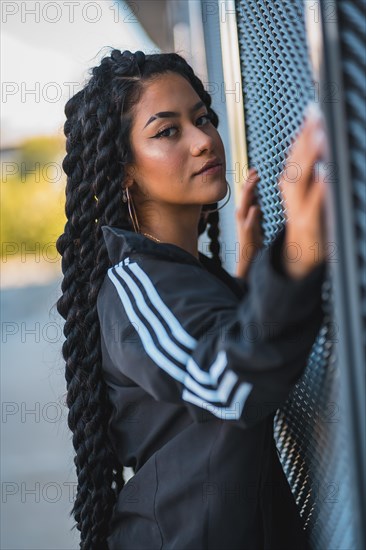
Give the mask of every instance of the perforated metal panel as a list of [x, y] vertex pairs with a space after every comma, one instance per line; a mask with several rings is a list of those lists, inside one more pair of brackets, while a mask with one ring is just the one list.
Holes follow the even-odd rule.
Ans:
[[284, 221], [276, 183], [292, 138], [303, 117], [303, 109], [310, 99], [314, 99], [315, 90], [311, 80], [311, 72], [304, 40], [304, 27], [302, 15], [302, 2], [272, 2], [242, 1], [236, 3], [241, 58], [247, 144], [250, 163], [259, 169], [262, 183], [259, 187], [260, 204], [264, 215], [264, 224], [265, 244], [271, 241]]
[[347, 0], [342, 0], [337, 3], [339, 26], [339, 31], [341, 54], [341, 66], [344, 85], [344, 94], [347, 123], [347, 135], [350, 153], [350, 163], [355, 221], [355, 230], [357, 242], [357, 263], [363, 327], [363, 343], [366, 358], [366, 54], [365, 50], [366, 38], [366, 1], [351, 2]]
[[[354, 550], [361, 548], [359, 544], [355, 496], [352, 473], [352, 442], [347, 428], [344, 391], [341, 384], [335, 346], [339, 337], [333, 313], [333, 280], [328, 280], [324, 286], [324, 302], [327, 313], [323, 325], [312, 350], [306, 370], [284, 407], [278, 411], [275, 420], [275, 437], [281, 460], [295, 498], [311, 547], [320, 550], [336, 548]], [[302, 0], [281, 1], [237, 0], [235, 4], [239, 38], [247, 141], [249, 164], [258, 168], [261, 178], [257, 193], [264, 217], [265, 246], [270, 243], [284, 222], [277, 183], [289, 146], [303, 119], [304, 110], [309, 100], [319, 101], [319, 90], [313, 81], [307, 47]], [[365, 221], [362, 215], [365, 211], [364, 184], [365, 169], [361, 156], [364, 145], [361, 134], [365, 123], [358, 114], [354, 114], [349, 129], [353, 149], [352, 153], [353, 171], [355, 175], [354, 204], [358, 214], [357, 227], [359, 238], [359, 271], [363, 300], [365, 296], [365, 250], [361, 251], [365, 230]], [[348, 26], [344, 25], [342, 45], [345, 51], [354, 51], [361, 27], [356, 11], [348, 0], [340, 3], [343, 16], [348, 18]], [[348, 110], [352, 113], [354, 104], [362, 99], [362, 64], [359, 59], [355, 68], [355, 56], [349, 55], [343, 69], [354, 84], [348, 88]]]

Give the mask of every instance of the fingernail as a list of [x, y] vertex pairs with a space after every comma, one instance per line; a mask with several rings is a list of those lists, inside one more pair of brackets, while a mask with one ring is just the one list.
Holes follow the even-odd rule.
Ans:
[[314, 141], [316, 145], [316, 146], [325, 145], [326, 137], [326, 136], [325, 132], [321, 129], [317, 129], [314, 136]]
[[312, 102], [308, 104], [308, 105], [305, 112], [306, 112], [306, 118], [310, 119], [312, 121], [319, 121], [323, 119], [323, 114], [320, 108], [316, 103]]

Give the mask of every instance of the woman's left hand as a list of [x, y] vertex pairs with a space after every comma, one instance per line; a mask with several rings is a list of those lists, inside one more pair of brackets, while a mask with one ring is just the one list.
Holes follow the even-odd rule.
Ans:
[[260, 207], [257, 203], [254, 192], [255, 186], [259, 180], [259, 176], [253, 167], [248, 172], [247, 178], [245, 180], [242, 187], [238, 205], [235, 211], [237, 233], [239, 244], [239, 259], [236, 270], [236, 277], [246, 278], [251, 264], [258, 251], [263, 245], [263, 232], [261, 226], [261, 219], [262, 213]]

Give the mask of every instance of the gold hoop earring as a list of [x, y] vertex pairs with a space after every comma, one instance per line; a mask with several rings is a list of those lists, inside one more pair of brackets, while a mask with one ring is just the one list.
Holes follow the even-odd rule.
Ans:
[[229, 184], [227, 180], [226, 181], [227, 187], [229, 191], [229, 195], [225, 203], [218, 208], [217, 209], [209, 210], [204, 210], [205, 215], [206, 214], [210, 214], [216, 212], [220, 210], [229, 202], [231, 195], [231, 189]]
[[129, 213], [134, 229], [135, 232], [138, 233], [140, 232], [139, 224], [137, 218], [135, 207], [131, 197], [129, 193], [128, 186], [127, 188], [123, 188], [123, 195], [122, 199], [125, 203], [127, 199]]

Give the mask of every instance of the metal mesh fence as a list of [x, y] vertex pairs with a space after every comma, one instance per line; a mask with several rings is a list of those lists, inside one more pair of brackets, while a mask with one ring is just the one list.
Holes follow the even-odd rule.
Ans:
[[344, 85], [345, 106], [347, 122], [348, 139], [350, 154], [350, 165], [352, 180], [352, 194], [354, 210], [358, 272], [364, 340], [363, 344], [366, 358], [366, 56], [365, 52], [366, 34], [366, 5], [365, 1], [353, 2], [346, 0], [340, 0], [337, 6], [338, 11], [342, 74]]
[[[277, 411], [275, 422], [275, 438], [281, 461], [293, 493], [312, 549], [358, 549], [357, 543], [352, 486], [349, 468], [351, 450], [344, 409], [339, 370], [336, 359], [337, 326], [333, 320], [333, 284], [329, 279], [324, 286], [324, 301], [327, 312], [324, 322], [313, 348], [305, 372], [283, 408]], [[319, 90], [313, 81], [306, 41], [303, 0], [279, 1], [237, 0], [235, 5], [237, 18], [249, 165], [257, 168], [261, 178], [258, 188], [258, 198], [263, 214], [263, 226], [266, 245], [270, 243], [284, 222], [279, 190], [277, 184], [289, 146], [303, 119], [304, 109], [310, 100], [319, 101]], [[352, 150], [352, 168], [354, 179], [354, 205], [357, 216], [357, 229], [359, 237], [359, 263], [364, 313], [365, 309], [365, 251], [362, 247], [365, 237], [364, 156], [365, 144], [361, 136], [366, 120], [353, 110], [355, 103], [362, 101], [362, 61], [354, 54], [359, 34], [364, 32], [356, 8], [347, 0], [340, 2], [340, 9], [347, 22], [343, 22], [342, 45], [344, 53], [344, 71], [347, 84], [347, 109], [350, 116], [349, 137]]]

